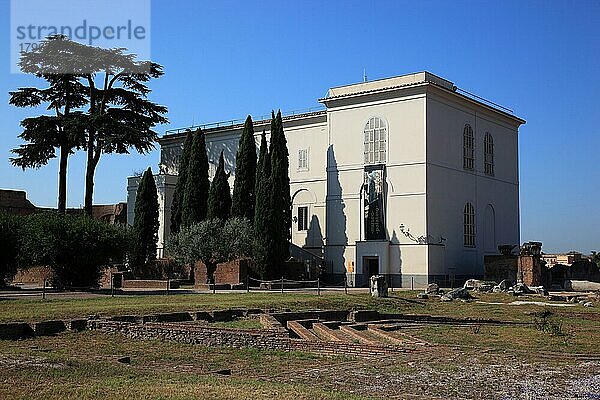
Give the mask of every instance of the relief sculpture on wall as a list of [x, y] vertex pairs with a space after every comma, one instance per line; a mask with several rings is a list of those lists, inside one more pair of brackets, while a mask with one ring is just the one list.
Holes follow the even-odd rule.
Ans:
[[364, 176], [364, 206], [365, 236], [366, 240], [386, 240], [385, 219], [384, 186], [385, 184], [385, 165], [371, 165], [365, 167]]

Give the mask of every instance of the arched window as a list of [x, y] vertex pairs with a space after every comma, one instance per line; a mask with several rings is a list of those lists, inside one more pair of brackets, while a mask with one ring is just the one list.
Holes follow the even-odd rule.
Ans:
[[376, 117], [371, 117], [365, 126], [364, 131], [364, 164], [377, 164], [386, 162], [386, 151], [387, 129], [387, 124], [383, 119]]
[[487, 131], [484, 137], [484, 168], [485, 174], [492, 176], [494, 175], [494, 141], [492, 135]]
[[463, 167], [465, 170], [474, 171], [474, 139], [473, 130], [469, 124], [466, 124], [463, 131]]
[[475, 211], [473, 205], [470, 203], [466, 203], [464, 207], [463, 218], [464, 246], [471, 247], [475, 246], [476, 233], [475, 230]]

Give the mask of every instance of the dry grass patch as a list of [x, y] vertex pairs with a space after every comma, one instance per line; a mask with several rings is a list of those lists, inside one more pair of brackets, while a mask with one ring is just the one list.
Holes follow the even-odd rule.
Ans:
[[[125, 398], [138, 399], [267, 399], [277, 395], [281, 398], [321, 399], [363, 398], [341, 392], [331, 393], [309, 385], [277, 381], [283, 371], [309, 368], [317, 363], [322, 366], [339, 364], [348, 360], [341, 358], [322, 358], [316, 355], [301, 353], [288, 353], [247, 349], [212, 348], [157, 341], [131, 341], [119, 335], [111, 335], [94, 332], [62, 334], [54, 337], [36, 338], [16, 342], [0, 341], [0, 399], [27, 399], [31, 398], [60, 399], [74, 398], [83, 399]], [[232, 377], [215, 376], [211, 371], [231, 368]], [[131, 356], [131, 365], [118, 363], [115, 359], [124, 355]], [[24, 365], [22, 360], [31, 360]]]

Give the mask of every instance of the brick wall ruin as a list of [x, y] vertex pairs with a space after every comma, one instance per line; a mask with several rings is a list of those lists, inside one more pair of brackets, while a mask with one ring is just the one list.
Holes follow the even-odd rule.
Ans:
[[[214, 274], [215, 283], [220, 284], [228, 284], [233, 285], [244, 284], [249, 270], [251, 266], [251, 259], [243, 258], [245, 259], [239, 259], [224, 263], [219, 263]], [[194, 271], [195, 287], [196, 289], [200, 288], [207, 283], [207, 268], [205, 264], [198, 260], [194, 267]]]
[[518, 269], [518, 256], [514, 255], [486, 255], [484, 258], [484, 280], [489, 281], [500, 282], [504, 280], [508, 280], [512, 282], [516, 282]]
[[518, 258], [518, 269], [517, 280], [523, 283], [528, 286], [544, 286], [546, 282], [543, 275], [542, 266], [540, 257], [535, 256], [531, 255], [520, 255]]
[[37, 267], [33, 267], [26, 269], [19, 269], [16, 273], [12, 280], [12, 284], [20, 285], [27, 284], [34, 285], [43, 286], [45, 280], [50, 284], [53, 280], [55, 276], [54, 272], [50, 267], [44, 266]]

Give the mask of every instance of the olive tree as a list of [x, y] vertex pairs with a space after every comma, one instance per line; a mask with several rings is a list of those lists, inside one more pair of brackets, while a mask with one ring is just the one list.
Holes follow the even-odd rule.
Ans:
[[250, 256], [252, 251], [252, 228], [250, 222], [244, 219], [232, 218], [223, 223], [220, 219], [211, 219], [199, 222], [190, 226], [182, 227], [180, 231], [169, 238], [166, 247], [169, 254], [176, 260], [183, 263], [190, 264], [200, 261], [206, 265], [208, 277], [211, 281], [218, 263], [230, 261], [237, 258]]

